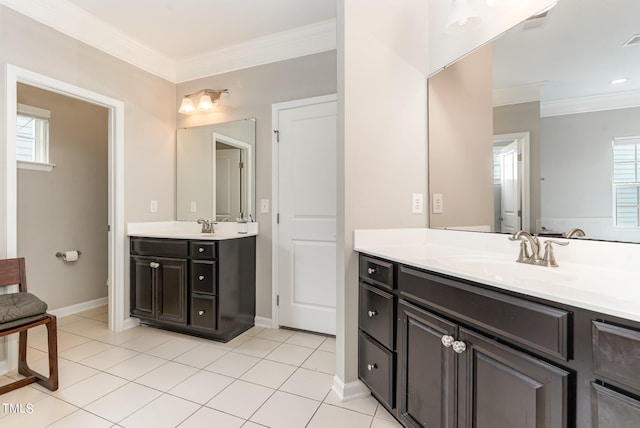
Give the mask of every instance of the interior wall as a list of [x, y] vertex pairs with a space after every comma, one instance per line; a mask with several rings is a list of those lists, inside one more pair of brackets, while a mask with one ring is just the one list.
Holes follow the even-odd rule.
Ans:
[[427, 3], [422, 0], [338, 0], [338, 194], [337, 333], [336, 338], [337, 354], [336, 377], [345, 384], [345, 393], [349, 395], [349, 384], [357, 383], [357, 311], [351, 309], [358, 306], [358, 254], [353, 251], [353, 233], [356, 229], [425, 227], [427, 222], [426, 205], [423, 214], [411, 214], [411, 193], [427, 193], [426, 107]]
[[[107, 296], [106, 284], [108, 273], [107, 255], [108, 193], [108, 109], [102, 107], [19, 83], [18, 88], [18, 102], [51, 111], [50, 126], [49, 162], [57, 166], [50, 172], [18, 169], [18, 256], [27, 259], [28, 289], [46, 302], [50, 310], [57, 309], [93, 300]], [[66, 263], [55, 256], [56, 251], [79, 250], [83, 253], [77, 262]]]
[[[336, 51], [330, 51], [321, 53], [212, 76], [178, 84], [176, 88], [176, 99], [181, 101], [183, 96], [205, 88], [214, 89], [229, 89], [228, 101], [232, 108], [206, 114], [182, 115], [177, 113], [179, 102], [175, 103], [174, 112], [177, 116], [176, 121], [178, 128], [225, 122], [248, 118], [256, 118], [256, 207], [260, 206], [260, 199], [272, 200], [272, 143], [271, 112], [272, 104], [287, 101], [336, 93]], [[256, 283], [256, 315], [271, 319], [272, 275], [272, 212], [262, 213], [256, 210], [255, 220], [260, 223], [260, 232], [257, 238]]]
[[493, 132], [495, 135], [522, 132], [530, 132], [530, 182], [530, 211], [531, 227], [535, 230], [536, 223], [541, 217], [541, 182], [540, 178], [541, 158], [541, 137], [540, 102], [531, 102], [495, 107], [493, 111]]
[[[6, 7], [0, 6], [0, 79], [5, 80], [5, 64], [11, 64], [121, 101], [125, 104], [124, 123], [124, 178], [125, 183], [124, 210], [125, 222], [152, 221], [166, 221], [175, 219], [175, 85], [26, 17]], [[4, 131], [7, 127], [3, 101], [0, 113], [0, 129]], [[125, 313], [129, 313], [128, 275], [125, 282]], [[5, 181], [0, 184], [0, 200], [6, 204]], [[152, 214], [149, 208], [151, 199], [158, 201], [158, 211]], [[128, 272], [128, 247], [125, 251], [124, 269]], [[0, 99], [5, 99], [6, 95], [4, 85], [0, 85]], [[0, 256], [6, 256], [6, 248], [2, 247]], [[7, 238], [3, 229], [2, 241]], [[4, 170], [1, 178], [7, 180]], [[126, 231], [116, 231], [124, 235]]]
[[488, 226], [492, 231], [494, 226], [493, 151], [492, 61], [492, 45], [485, 45], [429, 79], [429, 157], [430, 161], [429, 182], [429, 194], [443, 194], [443, 213], [430, 213], [429, 225], [433, 228], [483, 227]]

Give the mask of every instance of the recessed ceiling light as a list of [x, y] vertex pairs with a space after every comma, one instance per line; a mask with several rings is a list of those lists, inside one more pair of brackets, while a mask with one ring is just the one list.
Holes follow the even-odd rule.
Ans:
[[624, 83], [628, 81], [629, 79], [625, 77], [626, 78], [620, 78], [612, 80], [609, 83], [614, 85]]

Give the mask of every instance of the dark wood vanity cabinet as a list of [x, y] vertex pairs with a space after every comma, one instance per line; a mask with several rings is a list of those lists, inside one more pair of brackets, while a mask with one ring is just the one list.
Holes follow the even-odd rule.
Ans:
[[223, 341], [227, 341], [254, 325], [255, 311], [255, 236], [215, 241], [197, 241], [157, 238], [131, 237], [131, 315], [137, 317], [144, 323], [177, 331]]
[[[640, 428], [640, 323], [515, 293], [368, 256], [360, 255], [359, 376], [378, 400], [406, 427], [448, 428]], [[384, 276], [391, 272], [391, 285], [379, 280], [380, 271], [371, 264], [385, 267]], [[372, 308], [378, 314], [395, 313], [395, 319], [368, 317]]]

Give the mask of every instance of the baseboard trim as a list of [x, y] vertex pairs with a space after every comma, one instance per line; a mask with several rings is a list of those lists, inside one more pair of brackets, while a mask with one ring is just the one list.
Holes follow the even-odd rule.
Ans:
[[255, 326], [259, 327], [268, 328], [272, 328], [272, 320], [271, 318], [256, 316], [254, 322]]
[[108, 303], [108, 297], [105, 297], [97, 299], [77, 304], [61, 308], [49, 311], [48, 312], [53, 315], [57, 317], [63, 317], [71, 315], [102, 306], [107, 305]]
[[371, 393], [364, 383], [359, 380], [353, 382], [345, 383], [335, 374], [333, 381], [332, 391], [337, 395], [341, 402], [352, 400], [358, 398], [369, 396]]
[[130, 317], [123, 321], [123, 330], [124, 330], [136, 327], [140, 325], [139, 319], [138, 318], [134, 318]]

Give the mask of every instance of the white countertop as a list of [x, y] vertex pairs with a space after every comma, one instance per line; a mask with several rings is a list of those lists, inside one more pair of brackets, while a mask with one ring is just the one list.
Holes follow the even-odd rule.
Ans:
[[519, 242], [508, 242], [507, 235], [446, 231], [427, 229], [389, 229], [385, 230], [356, 230], [354, 237], [354, 250], [407, 265], [485, 284], [499, 288], [640, 322], [640, 245], [574, 240], [566, 247], [554, 247], [559, 267], [555, 268], [529, 265], [515, 262], [519, 251]]
[[234, 239], [258, 235], [259, 227], [257, 222], [253, 222], [247, 223], [247, 233], [238, 233], [239, 225], [235, 222], [218, 222], [214, 223], [214, 233], [201, 233], [201, 225], [196, 222], [188, 221], [170, 221], [166, 222], [127, 223], [127, 235], [132, 236], [158, 238], [189, 239], [206, 240], [219, 240]]

